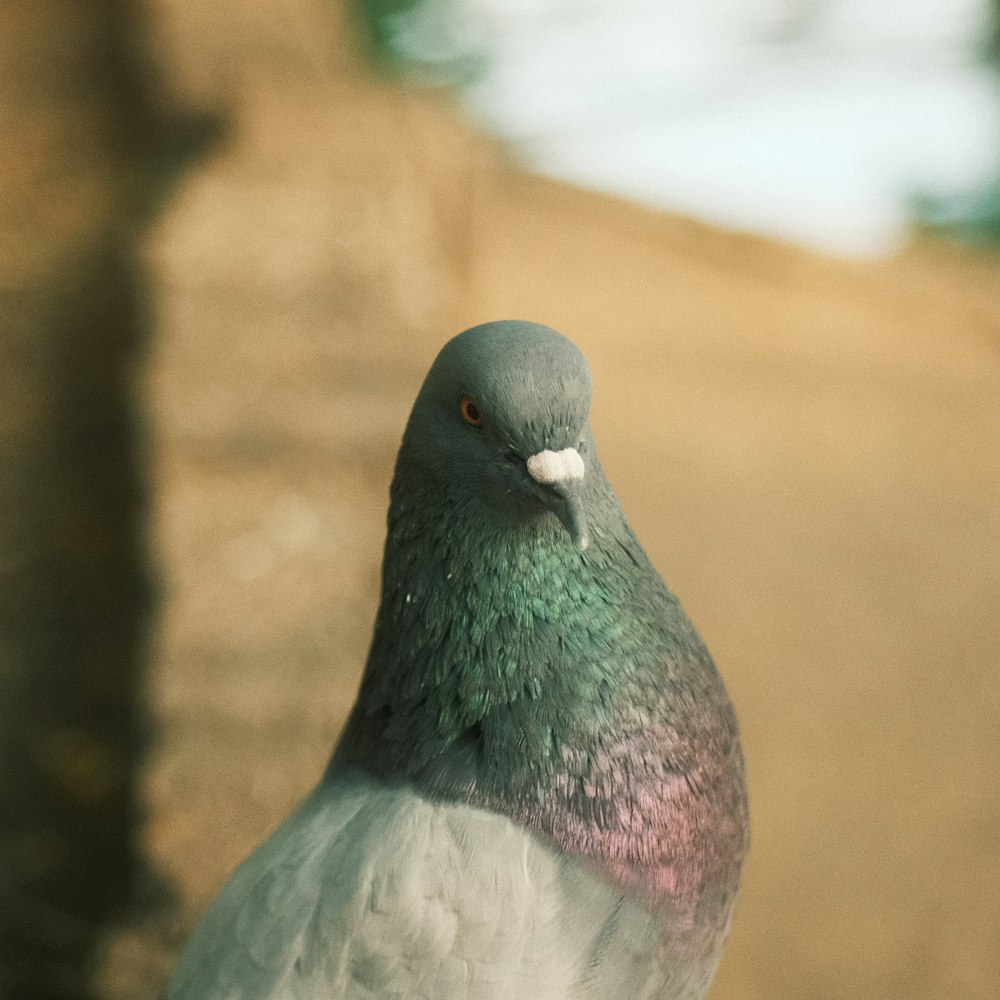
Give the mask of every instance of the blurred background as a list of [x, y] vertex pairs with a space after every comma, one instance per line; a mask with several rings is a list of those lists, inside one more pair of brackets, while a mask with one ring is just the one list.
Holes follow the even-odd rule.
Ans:
[[10, 0], [0, 15], [0, 574], [0, 998], [157, 998], [197, 916], [231, 870], [317, 780], [353, 699], [374, 616], [388, 484], [402, 427], [420, 380], [442, 342], [469, 324], [518, 317], [554, 325], [582, 346], [594, 369], [596, 442], [636, 532], [712, 650], [742, 719], [755, 833], [741, 902], [712, 1000], [994, 998], [1000, 994], [1000, 256], [1000, 9], [985, 0], [759, 0], [668, 4], [617, 0]]

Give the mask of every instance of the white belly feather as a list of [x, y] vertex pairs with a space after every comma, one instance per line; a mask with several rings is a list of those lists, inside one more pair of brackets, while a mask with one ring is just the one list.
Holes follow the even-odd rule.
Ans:
[[684, 988], [656, 960], [659, 932], [657, 920], [577, 862], [556, 852], [545, 842], [503, 817], [467, 806], [435, 804], [405, 788], [386, 788], [362, 778], [319, 787], [234, 874], [204, 917], [181, 958], [168, 1000], [540, 1000], [637, 998], [684, 995]]

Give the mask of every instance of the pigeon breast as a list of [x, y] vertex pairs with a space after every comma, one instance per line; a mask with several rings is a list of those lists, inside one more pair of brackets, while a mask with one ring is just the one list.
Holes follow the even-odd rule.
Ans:
[[606, 1000], [611, 996], [650, 1000], [680, 989], [701, 990], [712, 969], [705, 966], [677, 966], [665, 961], [659, 919], [627, 899], [584, 866], [510, 819], [470, 806], [435, 803], [406, 788], [390, 788], [357, 774], [314, 792], [241, 868], [203, 919], [174, 977], [170, 1000], [227, 1000], [371, 1000], [376, 997], [418, 1000]]

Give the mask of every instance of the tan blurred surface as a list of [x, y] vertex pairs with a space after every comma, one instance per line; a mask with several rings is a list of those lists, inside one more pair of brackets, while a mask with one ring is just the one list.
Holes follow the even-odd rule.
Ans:
[[661, 215], [520, 173], [446, 111], [365, 77], [348, 57], [335, 6], [299, 0], [198, 3], [159, 0], [160, 31], [178, 82], [196, 104], [225, 104], [234, 119], [228, 146], [188, 180], [150, 242], [161, 326], [148, 373], [157, 496], [154, 535], [166, 592], [152, 692], [162, 737], [148, 769], [148, 850], [180, 892], [177, 913], [128, 929], [111, 942], [101, 980], [107, 997], [155, 997], [190, 926], [230, 870], [316, 781], [354, 694], [375, 607], [387, 488], [400, 431], [422, 374], [445, 338], [476, 321], [517, 316], [551, 324], [581, 344], [595, 372], [594, 424], [603, 461], [641, 540], [702, 631], [742, 717], [751, 784], [755, 836], [744, 897], [713, 994], [714, 999], [871, 997], [927, 1000], [1000, 996], [1000, 682], [996, 665], [1000, 588], [1000, 269], [995, 262], [924, 246], [891, 263], [849, 264]]

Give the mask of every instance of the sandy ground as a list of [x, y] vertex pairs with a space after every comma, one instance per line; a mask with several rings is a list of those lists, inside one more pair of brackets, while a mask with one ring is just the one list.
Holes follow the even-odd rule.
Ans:
[[148, 854], [176, 889], [176, 904], [111, 938], [98, 980], [107, 998], [156, 996], [191, 925], [231, 869], [316, 781], [353, 697], [375, 608], [387, 487], [396, 446], [417, 385], [440, 343], [472, 322], [520, 316], [554, 325], [582, 346], [595, 372], [594, 426], [603, 461], [641, 540], [711, 647], [740, 713], [750, 774], [755, 837], [741, 906], [712, 996], [717, 1000], [868, 997], [930, 1000], [1000, 996], [1000, 682], [997, 667], [1000, 584], [1000, 271], [995, 262], [925, 245], [887, 263], [850, 264], [652, 212], [523, 174], [445, 108], [371, 80], [347, 57], [336, 8], [308, 0], [160, 1], [158, 33], [176, 85], [194, 104], [226, 108], [233, 123], [226, 145], [190, 177], [149, 241], [160, 326], [145, 378], [156, 501], [153, 540], [165, 593], [150, 693], [161, 735], [147, 768]]

